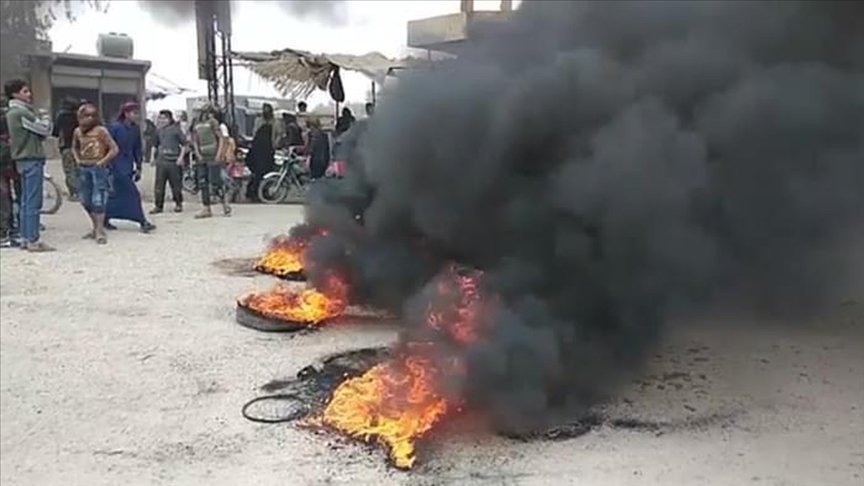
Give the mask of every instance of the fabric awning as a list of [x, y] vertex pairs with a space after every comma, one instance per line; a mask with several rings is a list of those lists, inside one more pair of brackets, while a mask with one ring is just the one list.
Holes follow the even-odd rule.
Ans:
[[232, 54], [242, 65], [276, 86], [283, 95], [302, 99], [307, 97], [316, 89], [327, 90], [333, 73], [341, 69], [358, 72], [379, 84], [383, 84], [386, 77], [392, 70], [402, 68], [414, 61], [413, 59], [393, 60], [376, 51], [362, 55], [340, 54], [314, 54], [309, 52], [291, 49], [284, 49], [279, 51], [263, 52], [236, 52]]

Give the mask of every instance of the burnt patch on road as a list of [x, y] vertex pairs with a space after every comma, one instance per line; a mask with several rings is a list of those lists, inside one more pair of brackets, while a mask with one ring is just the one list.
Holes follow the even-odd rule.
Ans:
[[213, 262], [210, 264], [222, 273], [228, 276], [239, 277], [254, 277], [260, 274], [255, 269], [257, 258], [225, 258]]
[[651, 434], [656, 436], [660, 436], [666, 433], [688, 430], [692, 431], [703, 430], [714, 427], [727, 428], [733, 423], [734, 414], [727, 414], [718, 413], [672, 420], [653, 420], [630, 417], [617, 417], [607, 416], [600, 412], [588, 414], [582, 418], [563, 424], [525, 433], [499, 433], [504, 437], [525, 442], [532, 441], [559, 441], [577, 438], [597, 429], [606, 428]]
[[267, 423], [275, 423], [295, 421], [320, 413], [337, 386], [348, 379], [361, 375], [390, 356], [391, 350], [385, 347], [374, 347], [348, 351], [327, 356], [317, 363], [307, 366], [300, 370], [294, 378], [270, 380], [259, 388], [271, 394], [255, 398], [244, 406], [242, 412], [244, 417], [252, 421]]

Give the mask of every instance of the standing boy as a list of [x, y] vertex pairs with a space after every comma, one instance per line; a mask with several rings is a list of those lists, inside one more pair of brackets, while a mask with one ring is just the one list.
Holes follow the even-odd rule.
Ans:
[[179, 124], [175, 123], [172, 112], [168, 110], [161, 110], [158, 117], [158, 128], [154, 143], [156, 154], [155, 205], [149, 214], [157, 214], [163, 212], [166, 181], [170, 186], [173, 199], [175, 203], [174, 212], [182, 212], [182, 168], [186, 151], [187, 140]]
[[53, 251], [54, 249], [40, 241], [40, 216], [43, 200], [43, 185], [45, 158], [43, 142], [51, 134], [51, 125], [49, 121], [40, 117], [32, 105], [32, 92], [24, 80], [11, 80], [4, 85], [4, 92], [10, 100], [7, 115], [7, 122], [9, 131], [11, 156], [21, 177], [22, 189], [20, 208], [20, 230], [23, 249], [32, 252], [40, 252]]

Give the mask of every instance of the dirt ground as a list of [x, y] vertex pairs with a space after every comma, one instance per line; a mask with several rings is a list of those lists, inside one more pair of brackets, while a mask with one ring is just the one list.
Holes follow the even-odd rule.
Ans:
[[758, 330], [737, 319], [721, 325], [689, 325], [659, 349], [644, 376], [633, 381], [609, 409], [609, 416], [662, 422], [658, 429], [602, 426], [580, 437], [561, 441], [514, 441], [475, 430], [463, 421], [442, 430], [423, 444], [416, 469], [407, 473], [388, 468], [382, 452], [328, 435], [316, 435], [288, 424], [262, 425], [244, 420], [239, 409], [248, 400], [263, 393], [258, 387], [274, 378], [288, 378], [318, 358], [337, 351], [387, 343], [395, 338], [395, 328], [382, 324], [344, 324], [301, 336], [262, 334], [234, 323], [234, 299], [240, 293], [272, 284], [272, 277], [228, 275], [213, 264], [218, 260], [257, 256], [267, 239], [301, 219], [301, 207], [238, 206], [232, 219], [192, 220], [193, 207], [183, 214], [155, 217], [156, 234], [142, 236], [129, 225], [111, 233], [107, 248], [80, 239], [87, 219], [76, 205], [65, 203], [59, 214], [46, 218], [45, 240], [60, 251], [36, 256], [12, 249], [0, 252], [0, 431], [0, 482], [4, 485], [295, 485], [354, 484], [462, 485], [637, 484], [864, 485], [864, 339], [860, 290], [817, 326], [759, 325]]

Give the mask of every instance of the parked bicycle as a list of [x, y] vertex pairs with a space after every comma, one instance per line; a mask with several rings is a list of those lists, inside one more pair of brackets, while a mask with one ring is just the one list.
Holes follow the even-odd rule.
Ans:
[[44, 171], [43, 194], [43, 204], [40, 213], [43, 214], [53, 214], [57, 213], [62, 205], [63, 200], [62, 193], [60, 186], [54, 180], [47, 170]]

